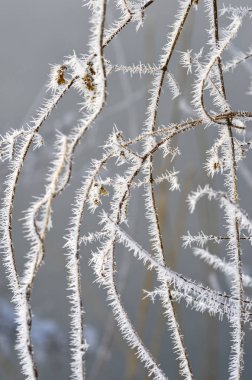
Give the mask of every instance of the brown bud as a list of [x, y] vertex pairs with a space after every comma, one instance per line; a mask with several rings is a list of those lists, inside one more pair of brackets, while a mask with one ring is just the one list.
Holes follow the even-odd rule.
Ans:
[[64, 77], [65, 71], [68, 68], [64, 65], [62, 65], [57, 71], [58, 76], [57, 77], [57, 83], [58, 85], [62, 85], [66, 83], [66, 81]]
[[100, 195], [104, 196], [108, 196], [109, 194], [109, 193], [106, 188], [102, 185], [100, 188], [99, 193]]

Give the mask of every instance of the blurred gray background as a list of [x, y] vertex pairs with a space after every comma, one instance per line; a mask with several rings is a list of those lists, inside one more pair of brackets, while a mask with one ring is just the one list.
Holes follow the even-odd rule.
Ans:
[[[108, 79], [108, 100], [103, 112], [76, 151], [75, 163], [71, 185], [54, 203], [53, 226], [47, 237], [45, 263], [37, 276], [32, 301], [34, 317], [33, 334], [34, 347], [42, 379], [69, 379], [69, 354], [68, 339], [69, 323], [63, 236], [68, 225], [75, 190], [79, 185], [92, 157], [99, 158], [103, 150], [99, 148], [115, 124], [130, 138], [140, 133], [144, 121], [151, 78], [114, 73]], [[41, 2], [32, 0], [0, 0], [0, 121], [1, 135], [12, 128], [19, 128], [31, 120], [46, 94], [45, 85], [48, 79], [49, 63], [60, 63], [64, 57], [75, 51], [77, 55], [87, 52], [87, 44], [89, 32], [89, 12], [80, 1], [58, 0]], [[228, 290], [228, 281], [214, 272], [193, 256], [190, 250], [182, 250], [180, 237], [189, 229], [193, 234], [201, 230], [211, 234], [219, 234], [223, 216], [216, 205], [205, 202], [201, 202], [194, 216], [189, 215], [186, 202], [188, 192], [209, 182], [217, 189], [223, 188], [222, 177], [210, 181], [202, 167], [205, 161], [205, 152], [214, 141], [215, 131], [202, 129], [195, 133], [186, 134], [176, 140], [183, 155], [171, 165], [167, 160], [156, 162], [159, 174], [174, 165], [180, 173], [181, 192], [175, 194], [168, 191], [169, 185], [162, 185], [157, 192], [167, 262], [172, 268], [208, 285], [223, 290]], [[87, 358], [87, 378], [93, 380], [146, 379], [147, 375], [141, 364], [137, 363], [116, 328], [105, 300], [106, 294], [93, 283], [95, 278], [88, 264], [91, 251], [91, 247], [83, 247], [82, 252], [83, 287], [86, 331], [86, 337], [90, 347]], [[160, 362], [170, 379], [179, 379], [178, 368], [158, 301], [154, 305], [147, 301], [142, 301], [142, 288], [150, 290], [155, 286], [155, 275], [144, 271], [142, 265], [134, 260], [123, 248], [118, 251], [120, 274], [123, 290], [122, 300], [134, 324], [147, 345]], [[29, 247], [23, 237], [20, 219], [34, 196], [43, 194], [44, 177], [51, 159], [56, 129], [66, 133], [75, 125], [79, 115], [78, 103], [82, 100], [71, 90], [50, 117], [41, 131], [46, 143], [42, 148], [29, 154], [19, 184], [14, 210], [14, 242], [19, 272], [23, 270], [23, 258]], [[183, 302], [176, 308], [196, 379], [224, 379], [228, 377], [229, 333], [228, 323], [188, 310]], [[136, 33], [134, 24], [129, 26], [107, 47], [104, 55], [114, 63], [126, 64], [136, 63], [157, 63], [161, 48], [165, 42], [168, 26], [172, 23], [177, 4], [175, 0], [156, 0], [155, 4], [148, 8], [144, 26]], [[158, 123], [166, 124], [193, 116], [190, 106], [192, 78], [179, 65], [179, 51], [190, 49], [199, 50], [202, 45], [207, 52], [207, 20], [202, 4], [197, 11], [192, 11], [178, 45], [170, 69], [180, 85], [183, 94], [173, 102], [167, 85], [165, 86], [160, 105]], [[14, 348], [15, 328], [11, 298], [1, 261], [0, 292], [0, 380], [23, 379]], [[251, 109], [251, 96], [246, 95], [252, 70], [251, 62], [226, 76], [228, 98], [234, 109]], [[141, 193], [136, 192], [130, 211], [132, 234], [142, 245], [148, 248], [146, 223], [143, 218], [144, 204]], [[246, 20], [234, 44], [224, 58], [229, 60], [237, 50], [246, 51], [251, 44], [251, 20]], [[243, 208], [252, 216], [251, 193], [251, 177], [241, 175], [239, 185], [240, 200]], [[251, 248], [244, 242], [244, 261], [247, 272], [251, 274]], [[110, 0], [107, 25], [120, 15], [114, 6], [114, 1]], [[88, 220], [86, 232], [95, 230], [97, 221], [95, 217]], [[252, 368], [247, 360], [243, 378], [251, 380]], [[251, 337], [246, 339], [246, 361], [251, 355]], [[225, 1], [226, 4], [252, 5], [250, 1]], [[215, 253], [225, 256], [224, 247], [211, 247]], [[7, 171], [5, 163], [0, 166], [1, 183]], [[251, 154], [245, 161], [246, 168], [251, 168]]]

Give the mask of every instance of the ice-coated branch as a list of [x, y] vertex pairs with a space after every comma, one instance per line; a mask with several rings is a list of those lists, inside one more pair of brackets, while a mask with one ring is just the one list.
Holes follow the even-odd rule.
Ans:
[[[202, 68], [198, 67], [197, 77], [195, 81], [193, 93], [193, 104], [200, 117], [207, 123], [207, 122], [211, 123], [213, 121], [212, 118], [205, 108], [204, 101], [204, 90], [205, 84], [215, 63], [224, 51], [228, 46], [230, 42], [236, 35], [241, 25], [242, 21], [240, 17], [236, 16], [229, 25], [223, 33], [224, 36], [222, 40], [218, 41], [218, 45], [212, 48], [208, 61]], [[222, 111], [226, 110], [226, 102], [224, 102], [223, 107]]]
[[[146, 265], [148, 269], [154, 269], [158, 272], [160, 272], [173, 287], [179, 296], [187, 301], [189, 300], [193, 305], [194, 301], [197, 306], [196, 310], [203, 312], [208, 310], [210, 314], [218, 314], [221, 316], [226, 315], [228, 319], [233, 318], [235, 314], [236, 316], [238, 299], [232, 296], [222, 293], [216, 291], [199, 284], [183, 275], [177, 273], [162, 264], [147, 251], [141, 247], [141, 245], [135, 241], [120, 227], [113, 222], [106, 212], [100, 213], [101, 221], [104, 225], [104, 231], [108, 232], [115, 229], [117, 241], [129, 249], [135, 257]], [[248, 299], [243, 301], [246, 306], [246, 310], [243, 311], [243, 320], [247, 321], [251, 319], [251, 314], [249, 311], [252, 306], [250, 299]]]
[[[202, 260], [208, 264], [214, 269], [220, 270], [221, 272], [225, 274], [229, 277], [236, 275], [236, 273], [234, 267], [229, 263], [215, 255], [210, 253], [207, 249], [198, 248], [194, 248], [193, 250], [193, 254], [197, 257], [201, 258]], [[252, 280], [251, 276], [243, 274], [242, 276], [243, 278], [243, 283], [245, 287], [252, 287]]]

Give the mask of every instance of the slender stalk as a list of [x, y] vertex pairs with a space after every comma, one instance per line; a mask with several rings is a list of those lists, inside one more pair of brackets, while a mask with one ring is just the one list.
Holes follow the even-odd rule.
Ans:
[[[232, 212], [230, 216], [230, 222], [231, 226], [229, 229], [229, 233], [231, 233], [230, 239], [233, 239], [229, 243], [231, 252], [230, 255], [236, 269], [236, 273], [233, 282], [233, 291], [239, 300], [239, 307], [237, 313], [237, 315], [232, 323], [233, 327], [233, 331], [232, 335], [233, 341], [231, 348], [232, 354], [230, 364], [230, 379], [235, 380], [240, 380], [243, 366], [243, 351], [244, 341], [243, 337], [244, 333], [244, 324], [242, 318], [244, 291], [243, 287], [242, 270], [241, 250], [240, 241], [240, 224], [235, 212]], [[226, 118], [229, 140], [229, 149], [231, 157], [231, 166], [228, 180], [229, 182], [230, 193], [231, 199], [234, 204], [238, 203], [237, 169], [237, 165], [232, 127], [232, 122], [230, 118]], [[218, 11], [217, 0], [213, 0], [214, 30], [215, 42], [217, 46], [219, 42]], [[226, 93], [221, 58], [217, 57], [217, 62], [221, 85], [222, 95], [226, 101]], [[233, 249], [234, 251], [235, 257], [233, 257]]]

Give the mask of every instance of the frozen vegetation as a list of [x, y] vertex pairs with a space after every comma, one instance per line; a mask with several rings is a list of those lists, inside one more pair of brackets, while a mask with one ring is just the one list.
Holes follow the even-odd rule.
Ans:
[[[16, 327], [16, 349], [24, 380], [38, 380], [41, 362], [46, 360], [50, 338], [56, 347], [68, 345], [59, 327], [52, 321], [33, 318], [32, 305], [33, 290], [42, 264], [46, 264], [46, 237], [56, 223], [53, 213], [55, 200], [71, 185], [76, 152], [81, 150], [90, 128], [103, 129], [100, 119], [111, 92], [110, 79], [116, 72], [126, 78], [150, 76], [151, 82], [143, 126], [131, 137], [117, 125], [111, 125], [110, 134], [104, 139], [102, 148], [92, 149], [93, 159], [78, 186], [72, 204], [63, 250], [65, 255], [65, 272], [70, 312], [69, 343], [71, 352], [70, 375], [73, 380], [89, 379], [89, 372], [85, 369], [90, 340], [97, 339], [84, 320], [89, 311], [85, 304], [85, 281], [82, 277], [80, 261], [84, 247], [89, 253], [89, 263], [96, 277], [93, 286], [104, 288], [107, 301], [122, 337], [150, 377], [157, 380], [171, 378], [161, 366], [136, 329], [122, 301], [123, 283], [121, 266], [126, 264], [117, 257], [119, 252], [133, 257], [147, 270], [154, 271], [157, 281], [155, 287], [144, 291], [144, 297], [150, 298], [161, 309], [171, 341], [180, 379], [195, 379], [195, 369], [190, 360], [193, 355], [183, 334], [183, 325], [177, 316], [176, 303], [184, 303], [188, 308], [228, 322], [230, 332], [228, 374], [230, 380], [242, 379], [246, 361], [244, 357], [244, 339], [251, 321], [252, 305], [249, 289], [252, 285], [251, 269], [243, 266], [243, 256], [249, 255], [252, 233], [252, 220], [239, 198], [239, 177], [244, 178], [251, 192], [251, 176], [246, 160], [250, 147], [252, 109], [244, 109], [241, 100], [239, 108], [233, 107], [228, 86], [236, 69], [242, 69], [251, 75], [252, 48], [240, 52], [236, 40], [244, 27], [251, 29], [252, 10], [248, 2], [242, 7], [221, 4], [216, 0], [179, 0], [160, 55], [154, 63], [117, 64], [106, 57], [106, 49], [132, 24], [137, 34], [145, 28], [147, 12], [158, 11], [158, 0], [141, 1], [129, 0], [92, 0], [83, 2], [89, 15], [89, 49], [80, 56], [73, 53], [51, 68], [48, 85], [48, 96], [29, 125], [8, 131], [0, 140], [2, 165], [9, 168], [5, 177], [0, 211], [1, 253], [4, 261], [6, 280], [11, 291], [15, 314], [15, 323], [12, 319], [13, 313], [4, 304], [1, 320], [9, 334], [1, 335], [0, 348], [7, 350]], [[214, 286], [210, 287], [193, 278], [187, 273], [180, 273], [170, 266], [164, 249], [161, 210], [159, 206], [158, 188], [166, 183], [166, 196], [170, 192], [183, 192], [185, 184], [181, 170], [184, 155], [177, 138], [182, 134], [187, 136], [200, 130], [205, 131], [213, 130], [211, 146], [205, 153], [201, 167], [208, 175], [209, 181], [202, 185], [195, 183], [187, 196], [189, 210], [192, 214], [201, 202], [210, 202], [217, 205], [223, 218], [217, 236], [210, 231], [184, 232], [182, 239], [183, 248], [191, 247], [194, 256], [227, 277], [229, 288], [226, 292]], [[17, 249], [13, 241], [14, 224], [13, 211], [19, 182], [31, 150], [45, 149], [42, 129], [57, 106], [70, 90], [76, 91], [80, 99], [79, 121], [67, 131], [55, 130], [54, 157], [48, 169], [44, 187], [32, 201], [22, 217], [23, 235], [29, 245], [22, 272], [16, 264]], [[186, 26], [200, 11], [205, 23], [205, 40], [202, 48], [180, 51], [177, 47]], [[139, 241], [131, 228], [134, 218], [131, 205], [135, 195], [140, 193], [143, 206], [142, 228], [147, 231], [145, 241]], [[179, 114], [189, 116], [176, 121], [159, 124], [159, 106], [165, 96], [165, 102], [172, 102], [179, 107]], [[190, 79], [190, 93], [185, 95], [183, 85], [173, 71], [175, 63]], [[119, 16], [109, 24], [107, 17], [110, 8], [116, 6]], [[88, 229], [92, 214], [96, 217], [96, 228]], [[252, 87], [248, 85], [243, 91], [245, 97], [252, 95]], [[161, 161], [165, 163], [163, 173], [156, 170]], [[219, 255], [214, 247], [220, 247], [225, 254]], [[219, 177], [215, 188], [212, 177]]]

